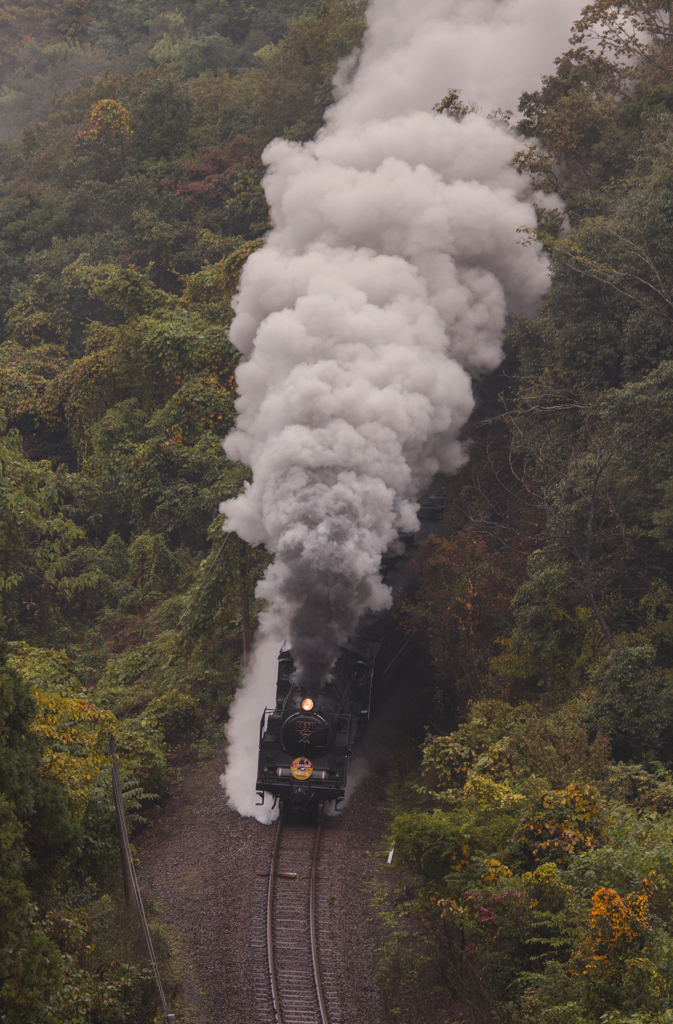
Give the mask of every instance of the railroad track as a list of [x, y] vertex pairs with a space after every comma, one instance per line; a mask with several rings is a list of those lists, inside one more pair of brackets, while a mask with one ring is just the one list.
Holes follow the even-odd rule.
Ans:
[[261, 971], [257, 971], [257, 984], [260, 1019], [271, 1024], [340, 1024], [337, 974], [331, 961], [329, 946], [329, 928], [324, 919], [330, 903], [323, 881], [324, 861], [323, 841], [330, 823], [311, 824], [282, 818], [277, 823], [269, 870], [257, 873], [267, 881], [264, 920], [264, 937], [259, 926], [260, 899], [257, 906], [256, 948], [258, 968], [263, 945], [266, 956], [266, 978], [262, 982]]

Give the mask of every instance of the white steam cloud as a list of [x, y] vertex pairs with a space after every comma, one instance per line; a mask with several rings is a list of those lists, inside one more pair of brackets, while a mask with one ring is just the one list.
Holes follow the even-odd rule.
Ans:
[[252, 544], [264, 543], [276, 558], [258, 592], [270, 602], [264, 630], [277, 638], [289, 637], [303, 675], [319, 682], [330, 669], [338, 644], [351, 632], [362, 612], [387, 607], [391, 597], [379, 577], [380, 556], [400, 532], [416, 529], [416, 497], [438, 470], [455, 471], [466, 457], [459, 435], [473, 408], [470, 375], [492, 371], [502, 358], [501, 343], [507, 312], [531, 313], [548, 285], [547, 263], [539, 247], [518, 245], [517, 227], [536, 223], [526, 181], [508, 165], [521, 142], [500, 123], [472, 113], [460, 123], [430, 110], [451, 86], [485, 108], [513, 106], [521, 89], [537, 87], [540, 73], [550, 72], [582, 4], [559, 0], [373, 0], [360, 61], [346, 61], [338, 77], [338, 99], [314, 141], [302, 144], [275, 139], [263, 153], [269, 169], [264, 182], [274, 226], [263, 249], [250, 256], [242, 275], [230, 337], [246, 357], [239, 369], [238, 424], [224, 442], [228, 455], [253, 467], [253, 481], [243, 494], [222, 504], [228, 528]]
[[370, 120], [385, 120], [431, 108], [449, 87], [462, 89], [464, 97], [480, 105], [485, 113], [498, 108], [516, 109], [520, 93], [537, 89], [541, 75], [553, 73], [555, 58], [566, 48], [571, 25], [586, 3], [575, 0], [401, 0], [372, 0], [368, 12], [368, 29], [355, 83], [341, 86], [340, 101], [329, 113], [328, 123], [365, 125]]
[[226, 773], [220, 776], [220, 783], [225, 788], [231, 804], [244, 816], [253, 816], [265, 824], [277, 819], [278, 812], [267, 794], [264, 804], [260, 807], [255, 790], [261, 716], [265, 707], [274, 704], [277, 672], [278, 643], [273, 639], [266, 638], [256, 643], [250, 663], [244, 675], [242, 688], [238, 691], [231, 706], [227, 735], [229, 740]]

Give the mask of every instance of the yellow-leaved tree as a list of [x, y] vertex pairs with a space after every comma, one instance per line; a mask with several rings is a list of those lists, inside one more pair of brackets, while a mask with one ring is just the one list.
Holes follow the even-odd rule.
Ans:
[[97, 706], [81, 693], [77, 683], [68, 670], [68, 659], [63, 651], [32, 647], [24, 641], [8, 644], [9, 651], [8, 664], [19, 671], [30, 686], [37, 704], [37, 711], [30, 728], [43, 739], [43, 754], [39, 771], [46, 781], [58, 783], [68, 800], [73, 817], [80, 820], [86, 811], [91, 789], [99, 773], [109, 762], [106, 752], [107, 742], [115, 727], [117, 720], [112, 713]]

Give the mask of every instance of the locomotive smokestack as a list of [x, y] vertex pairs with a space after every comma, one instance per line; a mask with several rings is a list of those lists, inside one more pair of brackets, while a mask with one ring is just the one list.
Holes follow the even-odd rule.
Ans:
[[[315, 141], [302, 144], [276, 139], [263, 153], [268, 170], [264, 183], [274, 225], [264, 248], [251, 255], [243, 271], [230, 337], [246, 357], [239, 368], [238, 425], [224, 442], [228, 455], [253, 467], [253, 481], [239, 497], [222, 503], [227, 528], [253, 544], [263, 542], [276, 557], [258, 591], [269, 603], [264, 629], [280, 639], [288, 637], [302, 674], [324, 679], [342, 643], [364, 611], [386, 608], [391, 598], [378, 574], [381, 555], [399, 533], [417, 529], [416, 498], [438, 470], [454, 471], [467, 457], [459, 435], [473, 408], [471, 376], [495, 369], [502, 357], [501, 342], [507, 313], [531, 313], [547, 286], [547, 261], [538, 245], [520, 246], [517, 228], [536, 223], [528, 184], [508, 165], [521, 142], [502, 123], [485, 116], [493, 107], [513, 107], [522, 88], [535, 88], [540, 72], [549, 72], [582, 3], [566, 0], [372, 0], [362, 54], [338, 75], [337, 99]], [[457, 120], [431, 110], [451, 86], [484, 109]]]

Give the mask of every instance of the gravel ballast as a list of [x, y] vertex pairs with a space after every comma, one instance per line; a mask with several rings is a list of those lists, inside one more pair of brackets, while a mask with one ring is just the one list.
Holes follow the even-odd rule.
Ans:
[[[241, 816], [229, 806], [218, 778], [226, 767], [226, 747], [224, 743], [211, 760], [200, 766], [188, 766], [174, 796], [162, 807], [152, 811], [150, 823], [136, 841], [141, 863], [137, 873], [144, 898], [155, 903], [166, 928], [183, 991], [178, 1020], [183, 1024], [252, 1024], [260, 1018], [254, 980], [253, 915], [260, 866], [269, 862], [275, 828]], [[395, 746], [396, 725], [402, 726], [400, 691], [408, 691], [410, 681], [407, 677], [369, 728], [356, 756], [366, 761], [369, 769], [341, 815], [329, 821], [330, 960], [342, 973], [340, 996], [344, 1024], [382, 1024], [387, 1019], [373, 974], [374, 929], [368, 883], [376, 874], [386, 821], [383, 805], [386, 782], [386, 764]]]

